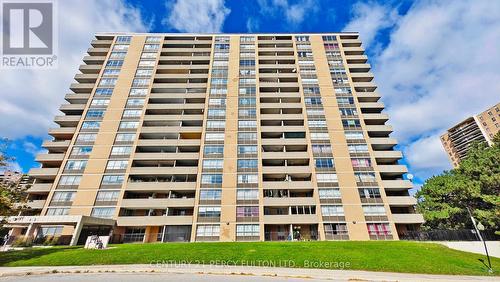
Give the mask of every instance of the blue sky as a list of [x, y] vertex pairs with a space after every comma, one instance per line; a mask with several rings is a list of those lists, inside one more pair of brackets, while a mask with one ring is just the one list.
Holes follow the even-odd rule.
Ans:
[[43, 140], [49, 138], [46, 133], [49, 127], [56, 127], [52, 122], [54, 115], [60, 115], [57, 110], [71, 83], [94, 32], [105, 31], [162, 32], [224, 32], [229, 33], [262, 32], [318, 32], [359, 31], [375, 75], [375, 80], [395, 131], [392, 136], [398, 139], [411, 173], [415, 174], [418, 184], [428, 177], [451, 167], [439, 141], [439, 135], [449, 126], [500, 101], [500, 51], [500, 1], [477, 0], [437, 1], [426, 0], [410, 1], [282, 0], [180, 0], [158, 1], [120, 0], [110, 1], [88, 0], [59, 1], [59, 70], [0, 70], [0, 121], [0, 136], [9, 138], [11, 142], [7, 152], [17, 158], [10, 166], [25, 171], [37, 165], [34, 156], [43, 150], [40, 146]]

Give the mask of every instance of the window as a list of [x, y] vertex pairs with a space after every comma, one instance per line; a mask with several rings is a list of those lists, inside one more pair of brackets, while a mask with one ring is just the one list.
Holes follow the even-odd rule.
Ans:
[[120, 69], [105, 69], [103, 73], [103, 76], [115, 76], [119, 75], [120, 71]]
[[224, 133], [217, 133], [207, 132], [205, 135], [205, 141], [224, 141], [225, 135]]
[[118, 133], [116, 136], [116, 137], [115, 141], [120, 142], [125, 142], [134, 141], [135, 139], [135, 134], [133, 133]]
[[359, 131], [346, 131], [345, 134], [346, 139], [349, 140], [363, 140], [364, 138], [363, 132]]
[[364, 204], [363, 209], [365, 216], [375, 216], [386, 215], [385, 207], [382, 205], [365, 205]]
[[350, 105], [354, 105], [354, 99], [351, 97], [337, 97], [337, 102], [339, 105], [343, 104]]
[[332, 153], [332, 149], [331, 145], [317, 145], [313, 144], [312, 147], [312, 149], [313, 153], [318, 154], [328, 154]]
[[336, 174], [316, 174], [317, 182], [322, 183], [332, 182], [336, 183], [338, 181], [337, 176]]
[[199, 237], [214, 237], [219, 236], [220, 230], [220, 225], [198, 225], [197, 227], [196, 236]]
[[87, 162], [86, 160], [71, 160], [67, 162], [65, 168], [67, 170], [81, 170], [85, 169]]
[[225, 78], [212, 78], [211, 80], [211, 84], [214, 85], [226, 85], [227, 83], [227, 79]]
[[341, 194], [339, 189], [333, 188], [331, 189], [319, 189], [319, 198], [322, 199], [339, 199], [341, 198]]
[[301, 35], [302, 36], [295, 36], [296, 41], [309, 41], [309, 36], [305, 36]]
[[356, 159], [351, 159], [352, 166], [355, 167], [371, 167], [371, 160], [367, 158], [354, 158]]
[[227, 88], [211, 88], [210, 90], [210, 94], [213, 95], [226, 95], [227, 93]]
[[111, 155], [129, 155], [131, 153], [132, 149], [132, 147], [130, 146], [113, 146], [112, 148]]
[[107, 106], [109, 104], [110, 100], [108, 99], [93, 99], [91, 103], [91, 106]]
[[101, 78], [100, 83], [99, 81], [99, 86], [114, 86], [116, 83], [117, 79], [115, 78]]
[[92, 150], [92, 146], [74, 146], [72, 150], [71, 155], [90, 155], [90, 154]]
[[223, 106], [226, 105], [226, 99], [220, 98], [210, 98], [209, 101], [209, 105]]
[[256, 99], [254, 98], [239, 98], [239, 105], [256, 105]]
[[95, 134], [79, 134], [76, 141], [81, 142], [91, 142], [95, 141], [97, 135]]
[[119, 127], [121, 129], [133, 129], [138, 128], [139, 124], [139, 122], [137, 121], [121, 121]]
[[86, 116], [86, 118], [102, 118], [104, 115], [105, 111], [103, 110], [88, 110]]
[[204, 184], [221, 184], [222, 182], [222, 174], [202, 174], [201, 179], [201, 183]]
[[361, 198], [381, 198], [380, 191], [378, 188], [358, 188], [358, 191]]
[[367, 153], [368, 151], [368, 146], [365, 144], [348, 144], [348, 148], [350, 153]]
[[208, 109], [208, 116], [211, 117], [224, 117], [225, 115], [225, 110], [223, 109]]
[[254, 120], [239, 120], [238, 123], [238, 127], [241, 128], [256, 128], [257, 126], [257, 122]]
[[110, 57], [108, 58], [113, 59], [121, 59], [125, 58], [126, 54], [126, 52], [111, 52]]
[[390, 228], [388, 223], [368, 223], [367, 226], [369, 233], [369, 235], [379, 235], [377, 236], [391, 235], [391, 233]]
[[258, 189], [238, 189], [237, 192], [237, 200], [258, 200], [258, 197], [259, 193]]
[[306, 105], [321, 105], [322, 103], [322, 102], [321, 98], [317, 97], [313, 97], [311, 98], [305, 98], [304, 100]]
[[321, 206], [322, 215], [325, 216], [344, 216], [344, 210], [343, 206], [339, 205], [325, 205]]
[[157, 53], [153, 53], [143, 52], [141, 55], [141, 59], [156, 59], [157, 55]]
[[240, 38], [240, 42], [254, 42], [255, 40], [256, 39], [252, 36], [241, 36]]
[[58, 183], [59, 186], [74, 186], [79, 185], [81, 180], [81, 176], [79, 175], [62, 175]]
[[[123, 64], [123, 60], [108, 60], [106, 64], [106, 67], [121, 67]], [[116, 82], [116, 79], [115, 80]]]
[[118, 43], [130, 43], [131, 41], [131, 36], [117, 36], [116, 41]]
[[113, 94], [112, 93], [113, 89], [111, 88], [97, 88], [95, 92], [95, 95], [105, 96], [109, 96]]
[[238, 174], [238, 184], [253, 183], [258, 183], [258, 175], [256, 174]]
[[259, 215], [259, 207], [257, 206], [251, 206], [249, 207], [237, 207], [236, 210], [236, 216], [239, 217], [258, 217]]
[[240, 72], [240, 76], [251, 76], [256, 74], [256, 71], [252, 69], [253, 70], [247, 69], [242, 69], [238, 72]]
[[357, 115], [357, 111], [356, 108], [340, 108], [339, 110], [341, 115]]
[[123, 115], [123, 117], [127, 118], [134, 117], [140, 117], [142, 114], [142, 110], [124, 110]]
[[142, 60], [142, 58], [139, 62], [138, 66], [141, 67], [154, 67], [156, 63], [155, 61], [151, 60]]
[[314, 140], [329, 140], [329, 135], [328, 133], [318, 132], [311, 132], [310, 135], [311, 135], [311, 139]]
[[106, 169], [111, 170], [126, 169], [128, 165], [128, 161], [126, 160], [111, 160], [113, 161], [108, 161]]
[[217, 154], [223, 154], [224, 146], [215, 146], [209, 145], [211, 146], [205, 146], [204, 149], [204, 154], [206, 155]]
[[115, 208], [113, 207], [95, 207], [97, 208], [93, 208], [91, 215], [95, 217], [104, 218], [112, 218], [115, 211]]
[[135, 76], [137, 77], [140, 76], [151, 76], [153, 74], [153, 70], [151, 69], [138, 69], [136, 72]]
[[224, 129], [225, 127], [225, 121], [213, 121], [209, 120], [208, 122], [207, 120], [207, 128], [210, 129]]
[[204, 160], [203, 161], [203, 169], [222, 169], [223, 167], [223, 160], [221, 159], [206, 159]]
[[129, 98], [127, 101], [127, 106], [140, 106], [144, 105], [145, 101], [145, 99], [135, 98]]
[[257, 146], [248, 145], [238, 145], [238, 154], [257, 154]]
[[328, 127], [327, 126], [326, 120], [308, 120], [308, 126], [314, 128]]
[[40, 234], [42, 237], [49, 236], [57, 236], [61, 234], [63, 229], [63, 227], [61, 226], [55, 226], [51, 227], [43, 227], [38, 230], [40, 230]]
[[251, 236], [255, 236], [253, 237], [259, 236], [260, 232], [260, 226], [257, 224], [238, 224], [236, 227], [236, 236], [241, 236], [241, 237], [245, 236], [246, 237]]
[[256, 110], [255, 108], [251, 108], [249, 109], [239, 109], [238, 112], [239, 116], [242, 117], [252, 118], [256, 117]]
[[145, 88], [132, 88], [130, 91], [129, 95], [132, 96], [145, 96], [147, 95], [147, 91], [149, 91]]
[[141, 87], [148, 86], [150, 83], [150, 79], [146, 78], [134, 78], [132, 83], [132, 87]]
[[343, 119], [342, 122], [343, 126], [346, 127], [360, 127], [361, 125], [359, 120], [355, 119]]
[[149, 36], [147, 37], [146, 38], [146, 43], [160, 43], [162, 39], [161, 37], [155, 37]]
[[99, 129], [100, 125], [100, 122], [98, 121], [84, 121], [82, 124], [82, 129]]
[[48, 208], [47, 211], [46, 215], [49, 216], [57, 216], [68, 215], [69, 213], [69, 208]]
[[315, 162], [316, 168], [333, 168], [334, 166], [333, 159], [331, 158], [318, 158], [314, 160], [316, 161]]
[[104, 175], [102, 180], [102, 184], [105, 185], [120, 185], [122, 184], [124, 180], [124, 176], [122, 175]]
[[256, 94], [256, 88], [254, 87], [240, 87], [239, 90], [239, 94], [245, 95]]
[[144, 51], [156, 51], [158, 50], [160, 45], [158, 44], [145, 44], [144, 47]]
[[336, 41], [336, 36], [334, 35], [324, 35], [326, 36], [322, 36], [322, 39], [325, 41]]
[[127, 51], [129, 47], [129, 45], [123, 44], [115, 44], [113, 47], [113, 51]]
[[324, 110], [322, 109], [306, 109], [307, 116], [308, 115], [313, 116], [324, 115]]
[[355, 173], [355, 178], [357, 182], [376, 182], [376, 178], [374, 173]]
[[257, 133], [253, 132], [238, 132], [238, 140], [257, 140]]
[[257, 159], [240, 159], [237, 161], [237, 165], [238, 169], [247, 169], [256, 168], [258, 167], [258, 163]]
[[111, 202], [117, 201], [119, 197], [120, 193], [120, 191], [99, 191], [96, 197], [96, 201], [100, 201]]
[[319, 87], [304, 87], [303, 90], [304, 93], [307, 94], [320, 94], [320, 90]]
[[62, 192], [56, 191], [58, 192], [54, 192], [51, 202], [72, 202], [75, 196], [76, 192]]
[[198, 216], [201, 217], [220, 217], [221, 209], [221, 207], [219, 206], [203, 206], [198, 208]]
[[204, 189], [200, 190], [200, 200], [220, 200], [221, 198], [221, 196], [222, 190], [218, 189]]

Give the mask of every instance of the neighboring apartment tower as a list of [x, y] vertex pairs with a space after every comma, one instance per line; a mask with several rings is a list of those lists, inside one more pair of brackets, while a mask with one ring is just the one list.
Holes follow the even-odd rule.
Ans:
[[49, 152], [36, 158], [43, 166], [29, 172], [37, 181], [29, 191], [33, 216], [11, 218], [12, 235], [25, 234], [37, 236], [55, 235], [77, 244], [83, 243], [89, 234], [111, 234], [114, 242], [326, 240], [358, 240], [397, 239], [407, 231], [418, 229], [424, 218], [413, 209], [416, 201], [408, 192], [413, 184], [404, 178], [408, 168], [398, 163], [402, 153], [395, 150], [396, 140], [389, 137], [392, 130], [379, 95], [357, 33], [307, 34], [128, 34], [105, 33], [96, 35], [71, 88], [65, 99], [70, 103], [61, 106], [62, 115], [54, 119], [61, 126], [48, 131], [55, 139], [42, 144]]
[[441, 136], [441, 141], [454, 167], [458, 167], [461, 160], [462, 160], [466, 157], [469, 147], [474, 141], [485, 142], [491, 145], [494, 135], [500, 131], [500, 102], [480, 114], [468, 118], [451, 128], [447, 130], [447, 132]]

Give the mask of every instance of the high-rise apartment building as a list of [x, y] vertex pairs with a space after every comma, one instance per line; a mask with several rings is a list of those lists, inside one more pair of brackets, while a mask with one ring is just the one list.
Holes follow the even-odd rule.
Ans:
[[479, 114], [468, 118], [447, 130], [447, 132], [441, 136], [441, 141], [454, 167], [458, 167], [461, 160], [463, 160], [466, 156], [470, 145], [474, 142], [486, 142], [491, 145], [494, 135], [500, 131], [500, 102]]
[[393, 128], [386, 124], [387, 118], [357, 33], [307, 34], [126, 34], [98, 33], [70, 90], [60, 110], [65, 114], [54, 119], [60, 127], [49, 130], [54, 139], [43, 143], [48, 152], [37, 157], [42, 166], [29, 172], [37, 180], [30, 190], [31, 215], [10, 218], [11, 235], [24, 234], [36, 236], [56, 235], [65, 238], [73, 244], [82, 243], [89, 234], [112, 234], [113, 241], [125, 242], [190, 241], [354, 240], [397, 239], [407, 231], [417, 229], [424, 219], [413, 209], [416, 202], [407, 192], [413, 185], [404, 178], [408, 168], [398, 163], [402, 153], [393, 149], [397, 141], [389, 136]]

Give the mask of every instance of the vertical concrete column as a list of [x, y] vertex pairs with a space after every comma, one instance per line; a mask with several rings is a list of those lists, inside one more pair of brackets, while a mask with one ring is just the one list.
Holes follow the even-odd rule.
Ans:
[[368, 240], [369, 238], [360, 199], [358, 192], [353, 170], [338, 106], [336, 99], [335, 92], [329, 69], [328, 62], [324, 49], [322, 37], [319, 35], [310, 36], [311, 46], [313, 53], [321, 95], [331, 143], [342, 202], [350, 240]]
[[236, 241], [236, 197], [237, 175], [237, 145], [238, 123], [238, 94], [239, 72], [239, 36], [230, 36], [230, 46], [228, 68], [226, 107], [226, 113], [224, 149], [224, 158], [222, 186], [220, 228], [220, 241]]
[[78, 242], [78, 240], [80, 236], [82, 228], [83, 228], [82, 218], [81, 216], [77, 223], [74, 229], [72, 237], [70, 242], [70, 246], [76, 246]]

